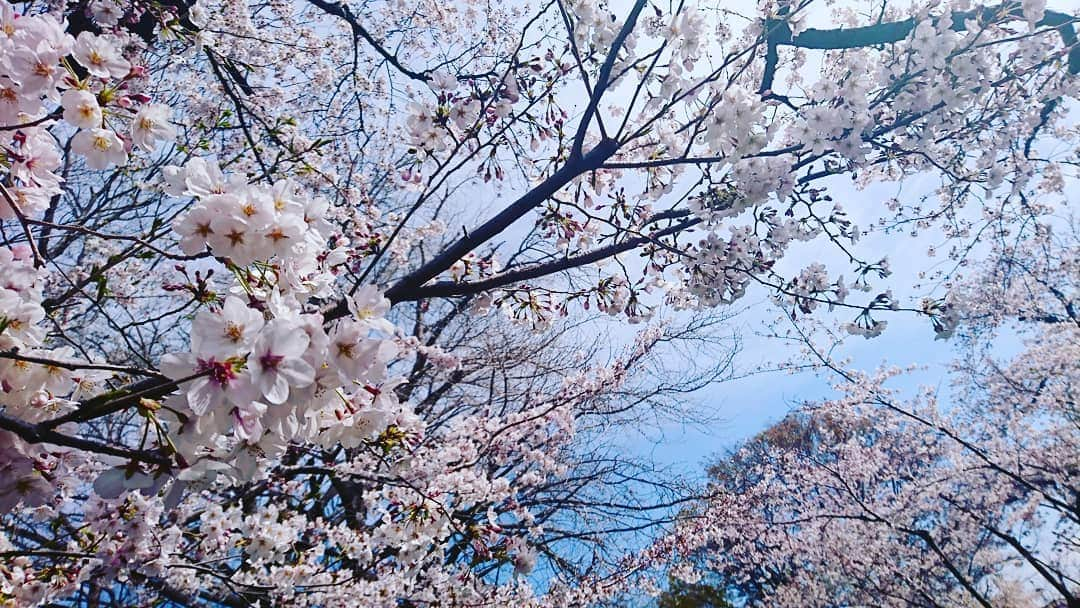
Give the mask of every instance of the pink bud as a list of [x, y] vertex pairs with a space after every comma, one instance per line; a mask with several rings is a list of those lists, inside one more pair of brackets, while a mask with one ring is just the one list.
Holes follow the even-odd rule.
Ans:
[[50, 400], [49, 395], [44, 391], [38, 391], [31, 397], [30, 401], [30, 405], [35, 408], [43, 408], [47, 406]]
[[117, 133], [118, 138], [123, 142], [124, 148], [127, 153], [132, 153], [133, 147], [133, 142], [129, 134], [123, 133]]
[[144, 78], [147, 74], [147, 69], [145, 66], [133, 65], [127, 77], [130, 78]]
[[32, 255], [32, 249], [26, 244], [19, 244], [11, 247], [11, 251], [15, 260], [29, 259]]
[[149, 103], [152, 99], [151, 97], [145, 94], [141, 93], [135, 93], [130, 96], [134, 101], [140, 104], [144, 104]]

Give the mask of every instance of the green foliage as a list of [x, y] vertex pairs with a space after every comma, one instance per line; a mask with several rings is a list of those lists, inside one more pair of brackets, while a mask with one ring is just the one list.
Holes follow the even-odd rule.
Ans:
[[691, 584], [675, 579], [671, 579], [668, 590], [658, 598], [658, 608], [731, 608], [732, 604], [726, 600], [723, 588], [703, 582]]

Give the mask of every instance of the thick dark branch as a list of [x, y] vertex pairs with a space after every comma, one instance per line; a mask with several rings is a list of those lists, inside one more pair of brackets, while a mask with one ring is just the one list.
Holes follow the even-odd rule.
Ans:
[[215, 57], [214, 52], [207, 48], [205, 52], [212, 70], [222, 86], [223, 90], [233, 103], [239, 124], [252, 152], [262, 171], [263, 175], [267, 181], [271, 179], [270, 171], [263, 159], [254, 136], [253, 136], [245, 118], [245, 107], [242, 101], [233, 90], [219, 65], [218, 61]]
[[977, 602], [985, 608], [993, 608], [986, 598], [977, 590], [972, 582], [954, 565], [952, 561], [934, 539], [928, 531], [919, 529], [910, 529], [902, 528], [902, 530], [924, 541], [927, 546], [941, 559], [943, 563], [952, 575]]
[[[823, 30], [809, 29], [792, 38], [790, 30], [786, 31], [788, 40], [778, 39], [776, 43], [810, 49], [840, 49], [872, 46], [897, 42], [906, 38], [918, 24], [913, 18], [902, 21], [856, 28]], [[1024, 19], [1021, 2], [1010, 2], [994, 6], [983, 7], [969, 11], [953, 13], [951, 28], [955, 31], [966, 31], [966, 23], [970, 20], [989, 22], [1005, 17]], [[1043, 19], [1035, 25], [1058, 28], [1066, 45], [1075, 44], [1076, 36], [1070, 25], [1075, 22], [1074, 18], [1066, 14], [1047, 10]], [[1074, 72], [1072, 63], [1080, 61], [1080, 50], [1073, 48], [1070, 52], [1070, 71]], [[785, 28], [781, 28], [778, 36], [782, 36]]]
[[142, 380], [131, 385], [122, 391], [108, 392], [83, 402], [78, 410], [41, 424], [45, 428], [53, 428], [69, 422], [84, 422], [115, 413], [136, 405], [143, 399], [156, 399], [166, 396], [175, 390], [183, 383], [208, 374], [210, 372], [202, 371], [187, 377], [173, 380], [163, 376]]
[[1006, 543], [1025, 559], [1038, 573], [1041, 577], [1057, 590], [1071, 607], [1080, 605], [1080, 598], [1071, 593], [1069, 589], [1055, 574], [1050, 571], [1044, 561], [1035, 556], [1033, 552], [1025, 547], [1015, 536], [1000, 529], [995, 526], [973, 509], [968, 508], [954, 500], [946, 499], [952, 504], [956, 506], [976, 519], [989, 532]]
[[[448, 269], [458, 260], [476, 248], [501, 233], [531, 210], [535, 209], [575, 178], [599, 167], [618, 150], [617, 141], [608, 139], [602, 141], [588, 153], [581, 157], [569, 159], [564, 165], [541, 183], [489, 220], [453, 243], [431, 260], [404, 277], [386, 292], [386, 297], [395, 303], [409, 298], [403, 297]], [[343, 300], [327, 313], [327, 320], [343, 317], [348, 309]]]
[[635, 237], [581, 254], [546, 263], [532, 264], [517, 270], [474, 282], [465, 282], [445, 281], [421, 287], [399, 294], [397, 301], [416, 300], [437, 297], [449, 297], [475, 294], [520, 282], [547, 276], [600, 261], [621, 253], [632, 250], [666, 236], [678, 233], [700, 223], [700, 218], [693, 218], [648, 235]]
[[31, 363], [73, 371], [84, 370], [98, 370], [145, 376], [162, 377], [160, 373], [135, 367], [74, 361], [65, 361], [35, 356], [20, 354], [16, 348], [0, 352], [0, 359], [7, 359]]
[[638, 17], [646, 4], [645, 0], [637, 0], [634, 5], [620, 31], [612, 43], [611, 47], [599, 72], [597, 81], [590, 97], [589, 102], [579, 124], [571, 150], [571, 160], [581, 155], [584, 139], [593, 115], [595, 114], [599, 103], [610, 82], [612, 69], [620, 51], [627, 38], [632, 32], [636, 24]]
[[779, 28], [785, 28], [789, 39], [791, 33], [784, 18], [790, 13], [790, 6], [783, 6], [780, 11], [778, 19], [770, 19], [765, 21], [766, 43], [766, 60], [759, 92], [764, 95], [771, 89], [779, 60], [777, 32], [782, 36], [784, 31]]
[[171, 459], [160, 452], [143, 450], [134, 450], [122, 448], [100, 442], [62, 434], [49, 428], [0, 415], [0, 428], [16, 434], [29, 444], [44, 443], [79, 449], [90, 452], [115, 456], [167, 468], [171, 466]]
[[[782, 45], [808, 49], [831, 50], [868, 47], [898, 42], [906, 39], [918, 24], [914, 17], [902, 21], [883, 23], [863, 27], [828, 29], [807, 29], [794, 37], [785, 19], [766, 20], [767, 40], [766, 67], [762, 77], [761, 92], [771, 88], [777, 64], [776, 47]], [[1037, 26], [1057, 28], [1068, 51], [1069, 73], [1080, 74], [1080, 48], [1077, 44], [1077, 36], [1072, 26], [1076, 19], [1064, 13], [1048, 10]], [[1023, 19], [1021, 2], [1008, 2], [1002, 4], [953, 13], [951, 28], [955, 31], [966, 31], [966, 21], [973, 20], [988, 22], [1005, 17]]]

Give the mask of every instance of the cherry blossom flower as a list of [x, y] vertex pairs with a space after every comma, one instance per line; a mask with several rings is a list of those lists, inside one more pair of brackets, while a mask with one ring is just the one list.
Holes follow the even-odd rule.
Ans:
[[253, 383], [262, 393], [268, 402], [275, 405], [283, 403], [288, 399], [290, 387], [306, 387], [314, 381], [315, 369], [302, 358], [309, 345], [309, 335], [287, 320], [275, 319], [265, 326], [255, 341], [248, 363]]
[[19, 505], [30, 507], [44, 504], [51, 496], [54, 488], [37, 468], [37, 462], [33, 455], [34, 451], [15, 435], [6, 431], [0, 430], [0, 482], [0, 513], [7, 513]]
[[90, 11], [96, 21], [101, 24], [111, 26], [117, 24], [124, 13], [124, 9], [117, 0], [93, 0], [90, 4]]
[[51, 136], [43, 131], [35, 131], [23, 139], [18, 161], [11, 165], [11, 174], [27, 183], [41, 186], [50, 191], [55, 190], [61, 180], [59, 176], [54, 173], [62, 164], [62, 159]]
[[170, 377], [176, 380], [198, 376], [191, 380], [187, 381], [184, 394], [188, 405], [198, 417], [218, 408], [225, 403], [244, 404], [253, 400], [256, 394], [249, 375], [241, 370], [242, 362], [236, 359], [219, 360], [213, 357], [205, 359], [197, 358], [193, 353], [167, 354], [162, 360], [162, 371]]
[[198, 254], [206, 249], [209, 238], [213, 231], [211, 224], [218, 212], [214, 209], [200, 205], [185, 215], [174, 220], [173, 228], [180, 236], [180, 245], [185, 254], [190, 255]]
[[432, 88], [437, 91], [447, 93], [455, 91], [459, 86], [458, 80], [446, 70], [437, 70], [430, 75]]
[[154, 151], [159, 142], [175, 140], [176, 132], [170, 121], [171, 109], [167, 106], [160, 104], [147, 104], [141, 107], [132, 121], [132, 140], [135, 146], [139, 147], [148, 152]]
[[265, 430], [262, 423], [262, 417], [268, 406], [257, 401], [253, 401], [242, 404], [238, 404], [231, 413], [234, 421], [234, 432], [237, 438], [250, 443], [255, 443], [262, 437]]
[[88, 91], [81, 89], [69, 89], [63, 94], [61, 103], [64, 109], [63, 116], [64, 120], [77, 127], [84, 129], [92, 129], [101, 127], [103, 114], [95, 96]]
[[192, 337], [191, 341], [193, 352], [198, 353], [200, 357], [215, 357], [223, 359], [244, 354], [250, 349], [265, 322], [262, 313], [249, 307], [239, 297], [227, 296], [220, 311], [214, 312], [203, 310], [196, 315], [192, 325]]
[[113, 130], [102, 128], [93, 128], [81, 131], [73, 137], [71, 146], [72, 150], [85, 158], [88, 166], [95, 169], [105, 169], [112, 165], [120, 165], [126, 163], [127, 155], [123, 143]]
[[375, 286], [367, 285], [358, 289], [348, 300], [348, 308], [353, 317], [362, 325], [391, 335], [394, 331], [394, 325], [385, 318], [390, 309], [390, 303]]
[[1045, 15], [1047, 4], [1046, 0], [1024, 0], [1022, 3], [1022, 12], [1024, 17], [1032, 27], [1043, 19]]
[[264, 244], [260, 236], [252, 226], [244, 219], [235, 215], [214, 214], [211, 218], [210, 226], [211, 230], [207, 236], [207, 241], [215, 255], [232, 260], [236, 264], [243, 266], [252, 263], [257, 257], [257, 247]]
[[112, 78], [121, 78], [127, 75], [131, 69], [131, 63], [124, 58], [114, 41], [107, 36], [97, 36], [89, 32], [81, 32], [76, 39], [72, 51], [76, 59], [94, 76], [105, 79]]
[[341, 373], [344, 380], [349, 381], [367, 376], [367, 371], [376, 363], [381, 345], [379, 341], [367, 339], [369, 332], [369, 326], [363, 323], [355, 321], [345, 321], [338, 324], [330, 335], [329, 354], [329, 360], [337, 370]]

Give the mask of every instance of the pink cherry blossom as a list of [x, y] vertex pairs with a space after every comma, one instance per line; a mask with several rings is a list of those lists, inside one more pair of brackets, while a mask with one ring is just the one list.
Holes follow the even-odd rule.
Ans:
[[82, 32], [76, 39], [73, 49], [74, 56], [91, 74], [100, 78], [121, 78], [127, 75], [131, 68], [130, 62], [124, 59], [114, 40], [106, 36], [97, 36], [89, 32]]
[[61, 102], [64, 109], [63, 119], [78, 128], [89, 129], [99, 128], [102, 123], [102, 112], [95, 96], [88, 91], [80, 89], [69, 89], [63, 94]]
[[176, 131], [171, 122], [171, 109], [161, 104], [146, 104], [139, 109], [132, 121], [132, 140], [135, 145], [148, 152], [154, 151], [159, 142], [172, 141], [176, 136]]
[[73, 138], [71, 146], [73, 151], [83, 156], [90, 167], [96, 169], [105, 169], [112, 165], [120, 165], [127, 161], [127, 154], [124, 145], [116, 133], [109, 129], [101, 128], [91, 128], [80, 132]]
[[308, 347], [310, 340], [306, 333], [285, 319], [274, 319], [261, 331], [252, 348], [248, 364], [255, 387], [259, 389], [270, 404], [281, 404], [287, 400], [291, 386], [302, 387], [310, 385], [314, 381], [315, 369], [302, 358]]

